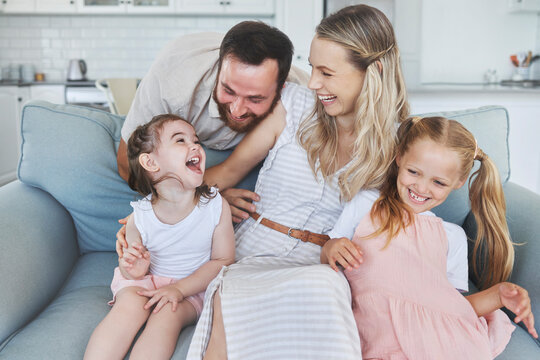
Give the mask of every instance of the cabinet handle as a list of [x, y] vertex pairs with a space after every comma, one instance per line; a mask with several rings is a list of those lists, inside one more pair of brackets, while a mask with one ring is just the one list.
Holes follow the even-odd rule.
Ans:
[[229, 5], [232, 3], [229, 1], [225, 1], [225, 5]]
[[221, 5], [225, 5], [225, 2], [224, 1], [220, 1], [219, 4]]
[[18, 97], [17, 100], [18, 102], [22, 102], [23, 100], [23, 98], [22, 97]]
[[74, 0], [71, 0], [70, 3], [71, 4], [73, 5], [75, 3]]

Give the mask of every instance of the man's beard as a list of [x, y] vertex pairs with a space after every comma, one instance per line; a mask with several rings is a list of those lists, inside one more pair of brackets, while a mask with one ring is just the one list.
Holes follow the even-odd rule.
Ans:
[[244, 121], [240, 122], [231, 119], [231, 116], [228, 105], [220, 103], [217, 98], [217, 86], [213, 92], [213, 98], [217, 105], [219, 114], [222, 121], [224, 121], [227, 127], [234, 131], [238, 133], [247, 133], [252, 130], [263, 120], [272, 113], [275, 107], [280, 99], [280, 93], [276, 93], [276, 94], [268, 110], [264, 113], [260, 115], [256, 115], [251, 112], [247, 112], [247, 113], [243, 115]]

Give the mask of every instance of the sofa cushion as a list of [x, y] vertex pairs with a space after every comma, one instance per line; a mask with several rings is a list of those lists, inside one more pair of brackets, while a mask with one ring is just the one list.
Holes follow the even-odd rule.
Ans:
[[48, 192], [62, 204], [71, 214], [76, 227], [80, 252], [114, 250], [115, 234], [119, 227], [117, 220], [131, 213], [129, 202], [134, 199], [135, 194], [117, 173], [116, 154], [123, 118], [100, 110], [71, 105], [57, 105], [42, 101], [32, 101], [23, 108], [21, 124], [22, 147], [18, 170], [19, 179], [26, 184], [38, 187]]
[[[110, 308], [106, 302], [111, 299], [110, 283], [114, 268], [117, 264], [117, 256], [111, 252], [96, 252], [81, 256], [64, 288], [53, 302], [34, 320], [17, 333], [7, 342], [2, 350], [0, 357], [13, 360], [40, 359], [51, 359], [59, 360], [82, 359], [88, 341], [93, 331], [98, 324], [106, 315]], [[173, 359], [185, 359], [194, 329], [193, 325], [183, 330], [179, 338]]]
[[[503, 184], [507, 182], [510, 176], [508, 137], [509, 131], [509, 120], [507, 110], [499, 106], [486, 106], [479, 108], [457, 111], [421, 114], [418, 116], [441, 116], [458, 121], [466, 127], [476, 138], [479, 146], [495, 163], [499, 171]], [[438, 215], [446, 220], [457, 224], [462, 225], [470, 209], [468, 197], [468, 187], [466, 183], [461, 189], [452, 192], [445, 202], [433, 210]], [[477, 171], [479, 165], [477, 161], [472, 171]]]

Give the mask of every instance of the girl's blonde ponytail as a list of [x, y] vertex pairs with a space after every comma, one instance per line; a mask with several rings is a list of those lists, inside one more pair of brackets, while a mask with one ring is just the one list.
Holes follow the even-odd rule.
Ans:
[[478, 277], [480, 289], [484, 289], [502, 281], [507, 281], [512, 271], [514, 260], [514, 251], [506, 220], [506, 205], [503, 191], [497, 168], [491, 160], [481, 149], [477, 148], [475, 159], [480, 161], [480, 167], [471, 177], [469, 181], [469, 196], [471, 203], [471, 209], [477, 224], [477, 233], [471, 259], [473, 273]]

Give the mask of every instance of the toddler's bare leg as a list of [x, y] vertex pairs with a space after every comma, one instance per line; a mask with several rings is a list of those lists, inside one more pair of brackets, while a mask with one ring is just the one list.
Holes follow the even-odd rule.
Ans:
[[169, 303], [162, 308], [158, 313], [151, 313], [149, 317], [145, 328], [133, 347], [130, 356], [130, 360], [143, 359], [170, 359], [174, 352], [182, 328], [196, 322], [197, 316], [196, 310], [190, 302], [184, 300], [178, 306], [175, 312], [172, 312], [172, 305]]
[[142, 289], [138, 287], [128, 287], [119, 291], [116, 297], [116, 301], [109, 313], [95, 329], [90, 339], [85, 352], [84, 359], [104, 359], [123, 358], [129, 349], [135, 336], [148, 317], [149, 311], [142, 308], [148, 299], [137, 294], [136, 291]]
[[214, 296], [213, 309], [213, 313], [212, 328], [208, 345], [204, 356], [204, 360], [222, 360], [227, 359], [227, 352], [226, 343], [225, 332], [222, 314], [221, 301], [218, 291]]

